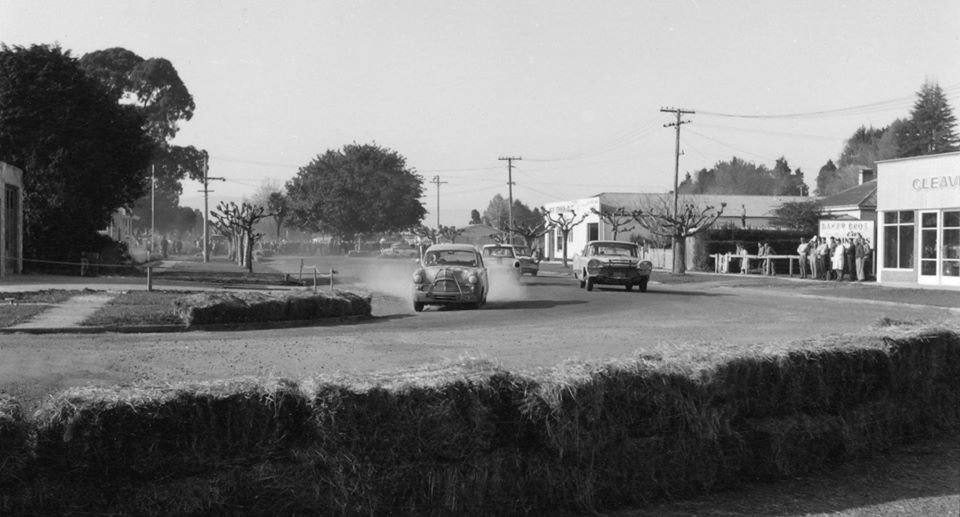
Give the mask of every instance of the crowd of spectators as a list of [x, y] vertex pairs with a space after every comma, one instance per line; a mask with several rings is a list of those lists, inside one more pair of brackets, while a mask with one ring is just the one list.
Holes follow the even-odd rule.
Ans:
[[[868, 240], [859, 234], [843, 237], [825, 237], [815, 236], [809, 240], [801, 237], [796, 252], [799, 259], [800, 278], [841, 281], [846, 277], [850, 281], [866, 281], [872, 249]], [[775, 275], [774, 258], [787, 258], [776, 254], [769, 242], [757, 242], [757, 253], [752, 255], [742, 243], [737, 243], [736, 250], [732, 256], [728, 254], [723, 257], [722, 272], [732, 272], [736, 259], [739, 259], [740, 273], [745, 274], [756, 271], [764, 275]]]

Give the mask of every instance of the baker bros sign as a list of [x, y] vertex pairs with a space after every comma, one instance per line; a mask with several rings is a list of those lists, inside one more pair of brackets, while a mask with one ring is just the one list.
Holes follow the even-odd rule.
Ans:
[[875, 221], [845, 220], [821, 220], [819, 224], [819, 236], [828, 238], [831, 237], [847, 237], [860, 235], [873, 243], [875, 225]]

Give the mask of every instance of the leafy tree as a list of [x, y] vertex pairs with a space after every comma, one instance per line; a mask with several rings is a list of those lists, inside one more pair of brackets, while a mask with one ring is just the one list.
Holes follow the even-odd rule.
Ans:
[[299, 170], [297, 174], [286, 186], [291, 213], [291, 221], [303, 228], [330, 233], [342, 244], [353, 240], [357, 234], [399, 231], [416, 226], [423, 220], [426, 211], [419, 200], [423, 193], [423, 179], [406, 167], [405, 158], [396, 152], [373, 144], [349, 144], [338, 150], [329, 150]]
[[267, 205], [268, 215], [274, 219], [276, 226], [276, 239], [279, 244], [281, 238], [281, 229], [290, 212], [290, 210], [287, 198], [282, 192], [272, 192], [268, 198]]
[[88, 74], [107, 86], [116, 100], [136, 104], [146, 119], [146, 129], [155, 142], [166, 142], [173, 138], [179, 130], [178, 124], [182, 120], [187, 121], [192, 118], [195, 107], [193, 99], [171, 62], [163, 58], [144, 59], [129, 50], [117, 47], [85, 54], [80, 60], [80, 65]]
[[539, 210], [549, 222], [551, 226], [555, 228], [561, 232], [563, 245], [562, 252], [562, 263], [565, 268], [567, 266], [568, 248], [568, 237], [571, 230], [586, 219], [587, 214], [583, 214], [578, 217], [575, 210], [549, 212], [544, 207]]
[[[679, 194], [720, 194], [743, 195], [774, 195], [777, 189], [778, 183], [773, 172], [763, 165], [757, 165], [734, 156], [731, 160], [718, 162], [710, 169], [700, 169], [694, 182], [689, 176], [678, 188]], [[790, 179], [790, 183], [785, 185], [797, 184], [795, 179]], [[787, 161], [782, 157], [784, 166]], [[784, 177], [790, 178], [789, 173]]]
[[88, 77], [70, 53], [57, 46], [36, 45], [26, 47], [0, 45], [0, 159], [25, 170], [25, 256], [38, 259], [73, 260], [96, 241], [97, 230], [107, 226], [114, 210], [128, 205], [147, 191], [148, 186], [143, 172], [149, 163], [153, 145], [143, 129], [145, 119], [136, 109], [118, 104], [102, 84]]
[[818, 195], [823, 196], [829, 195], [828, 193], [830, 184], [836, 181], [838, 177], [838, 169], [832, 160], [828, 160], [828, 162], [822, 166], [816, 179], [816, 190]]
[[846, 142], [837, 164], [839, 168], [851, 166], [874, 168], [875, 161], [893, 157], [895, 156], [881, 156], [880, 142], [886, 132], [885, 128], [877, 128], [860, 126]]
[[211, 214], [214, 219], [214, 226], [222, 235], [231, 239], [235, 259], [238, 265], [252, 272], [253, 248], [258, 240], [262, 238], [263, 234], [255, 232], [254, 228], [258, 221], [265, 217], [265, 210], [263, 206], [256, 206], [245, 203], [238, 205], [233, 202], [221, 202]]
[[802, 231], [805, 235], [816, 235], [819, 230], [819, 221], [822, 215], [822, 208], [818, 201], [813, 200], [808, 201], [792, 202], [786, 202], [780, 205], [774, 212], [773, 224], [785, 228]]
[[[510, 224], [510, 202], [498, 193], [491, 200], [483, 214], [482, 219], [489, 225], [502, 231], [507, 231]], [[532, 210], [526, 205], [518, 199], [514, 199], [513, 204], [513, 222], [515, 225], [524, 223], [532, 225], [542, 221], [543, 217], [536, 209]]]
[[956, 121], [955, 117], [943, 91], [937, 83], [927, 81], [917, 94], [918, 98], [914, 105], [909, 122], [902, 126], [898, 134], [899, 156], [906, 157], [933, 154], [956, 151], [960, 142], [955, 131]]
[[471, 217], [470, 224], [473, 225], [482, 224], [482, 221], [480, 213], [477, 209], [473, 209], [472, 211], [471, 209]]
[[782, 156], [776, 160], [774, 168], [771, 172], [774, 182], [774, 189], [773, 194], [780, 196], [798, 196], [803, 195], [805, 186], [803, 179], [803, 174], [799, 169], [792, 171], [785, 157]]
[[591, 207], [591, 211], [599, 216], [601, 220], [609, 226], [613, 235], [613, 239], [616, 240], [620, 232], [628, 232], [633, 230], [634, 226], [626, 227], [627, 224], [633, 220], [631, 215], [625, 207], [619, 207], [614, 210], [604, 209], [599, 211]]
[[686, 238], [694, 235], [709, 228], [722, 214], [726, 204], [722, 202], [719, 208], [712, 206], [702, 206], [693, 198], [682, 199], [674, 215], [672, 196], [664, 195], [653, 198], [648, 206], [633, 211], [632, 215], [638, 224], [653, 234], [662, 237], [670, 238], [672, 242], [673, 256], [673, 266], [672, 273], [676, 275], [683, 275], [686, 271]]
[[[195, 107], [194, 100], [171, 62], [163, 58], [145, 59], [126, 49], [117, 47], [85, 54], [80, 60], [80, 65], [87, 74], [101, 82], [110, 92], [116, 102], [136, 107], [145, 118], [144, 128], [156, 144], [152, 164], [152, 170], [145, 170], [144, 174], [155, 178], [157, 192], [167, 194], [157, 197], [157, 211], [175, 210], [179, 204], [179, 197], [182, 193], [182, 180], [187, 177], [194, 180], [202, 180], [206, 157], [206, 153], [191, 146], [183, 147], [171, 145], [169, 141], [179, 132], [179, 122], [191, 120]], [[149, 220], [149, 212], [143, 213], [135, 207], [134, 214], [140, 217], [140, 221]]]

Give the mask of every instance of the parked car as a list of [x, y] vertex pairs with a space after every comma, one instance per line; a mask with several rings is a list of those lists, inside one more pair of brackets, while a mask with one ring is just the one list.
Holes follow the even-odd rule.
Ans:
[[628, 292], [636, 285], [641, 292], [646, 292], [653, 264], [649, 261], [640, 259], [639, 247], [632, 242], [612, 241], [598, 241], [589, 241], [582, 252], [573, 257], [572, 265], [574, 277], [579, 280], [581, 288], [585, 287], [590, 292], [594, 286], [599, 284], [614, 285], [624, 285]]
[[419, 248], [415, 245], [404, 242], [396, 242], [391, 244], [388, 248], [383, 248], [380, 252], [381, 256], [391, 258], [419, 258]]
[[539, 256], [535, 256], [526, 246], [514, 246], [515, 253], [520, 263], [521, 274], [528, 274], [532, 276], [537, 276], [539, 271]]
[[426, 305], [463, 305], [472, 308], [479, 308], [485, 303], [489, 289], [488, 275], [482, 255], [472, 244], [438, 244], [429, 247], [424, 253], [419, 268], [413, 273], [413, 295], [414, 311], [421, 312]]
[[512, 275], [518, 279], [522, 274], [522, 265], [520, 260], [517, 256], [514, 246], [502, 244], [489, 244], [482, 247], [482, 253], [488, 269], [492, 274], [503, 273]]

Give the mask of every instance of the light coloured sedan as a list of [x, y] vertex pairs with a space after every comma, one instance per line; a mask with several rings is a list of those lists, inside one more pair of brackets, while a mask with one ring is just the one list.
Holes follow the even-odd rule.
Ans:
[[415, 311], [421, 312], [426, 305], [445, 305], [464, 306], [477, 309], [485, 303], [489, 289], [487, 270], [480, 252], [473, 245], [463, 244], [438, 244], [429, 247], [425, 252], [420, 262], [420, 267], [413, 273], [413, 302]]
[[580, 287], [592, 291], [595, 285], [601, 284], [608, 285], [623, 285], [628, 292], [636, 285], [640, 292], [645, 292], [653, 267], [650, 261], [640, 259], [639, 247], [632, 242], [614, 241], [598, 241], [589, 241], [582, 252], [574, 256], [572, 264], [573, 274], [579, 281]]

